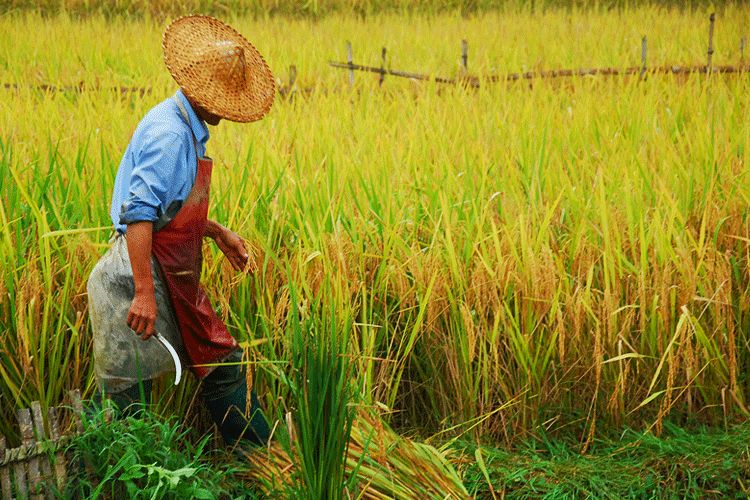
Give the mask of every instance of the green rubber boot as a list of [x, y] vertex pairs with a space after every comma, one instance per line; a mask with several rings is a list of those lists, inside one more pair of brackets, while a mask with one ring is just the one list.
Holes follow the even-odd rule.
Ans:
[[240, 442], [255, 445], [265, 445], [270, 437], [270, 431], [268, 423], [263, 414], [255, 391], [251, 391], [251, 404], [247, 416], [245, 412], [247, 400], [247, 385], [243, 382], [232, 392], [222, 397], [214, 399], [205, 399], [205, 403], [225, 442], [230, 445], [234, 445]]

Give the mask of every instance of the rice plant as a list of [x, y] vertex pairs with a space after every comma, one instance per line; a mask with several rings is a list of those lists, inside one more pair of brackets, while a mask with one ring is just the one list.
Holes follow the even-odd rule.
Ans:
[[302, 311], [307, 319], [299, 320], [299, 306], [293, 298], [293, 307], [290, 313], [289, 323], [290, 335], [291, 373], [288, 377], [293, 404], [292, 413], [292, 431], [295, 438], [287, 445], [292, 447], [299, 458], [299, 481], [293, 497], [315, 499], [345, 499], [348, 485], [345, 479], [345, 462], [354, 414], [354, 403], [352, 390], [353, 370], [346, 351], [350, 326], [347, 321], [339, 322], [336, 308], [314, 304]]
[[[343, 57], [343, 40], [352, 40], [356, 62], [376, 61], [385, 44], [393, 67], [453, 76], [458, 72], [459, 40], [470, 39], [470, 71], [478, 74], [577, 66], [627, 66], [639, 63], [641, 36], [649, 35], [649, 64], [698, 63], [706, 60], [706, 8], [680, 9], [653, 5], [532, 10], [518, 7], [471, 18], [445, 13], [399, 15], [389, 12], [357, 17], [333, 13], [320, 18], [237, 16], [236, 25], [251, 37], [283, 81], [288, 65], [297, 65], [300, 86], [314, 91], [277, 101], [267, 120], [251, 125], [222, 124], [213, 131], [208, 151], [216, 158], [211, 216], [240, 232], [253, 248], [258, 271], [238, 278], [210, 246], [204, 268], [206, 289], [235, 335], [245, 343], [255, 372], [253, 380], [270, 414], [284, 413], [308, 397], [307, 414], [296, 413], [296, 427], [314, 430], [325, 408], [335, 408], [337, 438], [323, 444], [338, 452], [345, 449], [349, 399], [317, 400], [309, 394], [326, 394], [325, 385], [305, 387], [304, 370], [326, 373], [335, 386], [348, 374], [356, 403], [380, 409], [387, 424], [402, 432], [448, 439], [461, 435], [508, 445], [540, 432], [575, 432], [581, 450], [587, 450], [603, 430], [628, 427], [659, 432], [667, 420], [723, 425], [749, 416], [750, 244], [748, 163], [748, 78], [698, 75], [620, 79], [586, 77], [461, 88], [387, 78], [381, 88], [373, 75], [357, 75], [354, 87], [326, 61]], [[24, 11], [0, 16], [0, 29], [14, 36], [0, 38], [0, 81], [19, 85], [0, 89], [0, 260], [4, 269], [0, 285], [0, 433], [14, 435], [13, 409], [36, 399], [57, 405], [68, 388], [93, 389], [84, 280], [110, 237], [109, 196], [118, 160], [140, 116], [175, 90], [160, 60], [161, 21], [150, 17], [47, 15]], [[737, 63], [750, 14], [742, 3], [721, 8], [716, 21], [714, 64]], [[299, 478], [323, 488], [315, 473], [342, 470], [314, 433], [306, 434]], [[182, 385], [158, 411], [196, 419], [190, 403], [194, 385]], [[292, 336], [288, 322], [314, 303], [317, 319]], [[80, 85], [97, 91], [44, 92], [36, 84]], [[143, 92], [112, 91], [118, 86], [138, 86]], [[313, 465], [316, 455], [332, 461]]]

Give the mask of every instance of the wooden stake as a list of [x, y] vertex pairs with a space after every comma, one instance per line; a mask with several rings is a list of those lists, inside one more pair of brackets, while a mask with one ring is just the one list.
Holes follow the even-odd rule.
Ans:
[[[34, 401], [32, 404], [32, 413], [35, 432], [35, 437], [37, 442], [44, 441], [46, 440], [46, 435], [40, 402]], [[44, 456], [39, 459], [39, 466], [41, 470], [42, 480], [45, 481], [51, 478], [51, 470], [48, 456]]]
[[291, 98], [296, 92], [295, 84], [297, 76], [297, 70], [295, 65], [290, 65], [289, 70], [288, 85], [285, 91], [287, 97]]
[[[34, 459], [28, 461], [28, 478], [31, 484], [27, 484], [27, 477], [24, 465], [24, 461], [22, 460], [14, 464], [14, 469], [17, 488], [17, 493], [23, 498], [29, 497], [29, 486], [31, 486], [31, 492], [36, 493], [36, 487], [39, 481], [39, 477], [38, 462]], [[27, 449], [32, 447], [34, 443], [33, 433], [30, 413], [29, 409], [19, 409], [17, 412], [17, 418], [22, 438], [22, 446]]]
[[[81, 399], [81, 394], [79, 389], [78, 389], [68, 391], [68, 395], [70, 399], [73, 410], [73, 418], [75, 422], [77, 432], [80, 434], [84, 432], [84, 420], [85, 416], [83, 406]], [[85, 463], [85, 468], [88, 474], [93, 475], [93, 467], [90, 463]], [[79, 466], [78, 464], [74, 464], [73, 467]], [[105, 414], [105, 421], [107, 418], [106, 413]], [[105, 411], [109, 411], [108, 407]]]
[[350, 87], [353, 87], [354, 83], [353, 55], [353, 51], [351, 42], [347, 40], [346, 44], [347, 56], [347, 62], [350, 68], [349, 73], [349, 81]]
[[742, 65], [744, 64], [744, 54], [746, 42], [746, 37], [742, 37], [740, 41], [740, 59], [739, 64]]
[[461, 63], [462, 73], [465, 74], [468, 72], [468, 42], [464, 38], [461, 42]]
[[647, 50], [647, 38], [645, 35], [642, 37], [641, 52], [641, 66], [640, 79], [643, 80], [646, 72]]
[[78, 433], [82, 433], [84, 429], [83, 422], [83, 414], [84, 416], [83, 408], [81, 400], [80, 389], [76, 389], [68, 392], [69, 397], [73, 408], [73, 417], [76, 425], [76, 429]]
[[[54, 465], [56, 485], [61, 492], [65, 486], [66, 476], [66, 462], [64, 452], [58, 450], [55, 455], [55, 461]], [[56, 442], [61, 438], [57, 413], [55, 407], [50, 407], [48, 410], [48, 423], [50, 430], [50, 438]]]
[[[0, 466], [0, 493], [3, 498], [11, 498], [11, 484], [9, 471], [7, 466], [3, 465], [4, 466]], [[0, 436], [0, 460], [5, 460], [7, 456], [6, 451], [6, 439], [4, 436]]]
[[297, 69], [295, 65], [290, 65], [289, 70], [289, 89], [292, 89], [296, 81], [297, 73]]
[[707, 55], [707, 72], [709, 75], [712, 71], [712, 56], [714, 52], [713, 45], [713, 38], [715, 18], [715, 13], [711, 13], [709, 18], [710, 22], [709, 29], [708, 50]]
[[381, 58], [381, 72], [379, 78], [379, 84], [381, 87], [384, 81], [385, 72], [386, 58], [386, 47], [382, 47]]

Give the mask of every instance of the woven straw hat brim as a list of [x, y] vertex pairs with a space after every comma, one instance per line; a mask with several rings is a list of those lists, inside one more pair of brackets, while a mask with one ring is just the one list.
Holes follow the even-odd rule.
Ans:
[[260, 120], [270, 109], [273, 103], [276, 90], [274, 77], [265, 60], [253, 45], [232, 27], [210, 16], [192, 15], [176, 19], [165, 30], [162, 43], [166, 65], [172, 76], [190, 99], [207, 111], [230, 121], [249, 122]]

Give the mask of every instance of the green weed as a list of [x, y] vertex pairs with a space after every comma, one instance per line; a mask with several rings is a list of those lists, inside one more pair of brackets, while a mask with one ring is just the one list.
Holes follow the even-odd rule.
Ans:
[[543, 437], [523, 442], [515, 452], [465, 443], [462, 449], [474, 463], [465, 468], [463, 476], [469, 490], [479, 498], [505, 497], [514, 498], [704, 498], [710, 495], [745, 499], [750, 491], [750, 425], [742, 424], [724, 431], [701, 427], [683, 428], [666, 422], [664, 436], [657, 437], [650, 433], [625, 431], [621, 437], [598, 440], [586, 455], [581, 454], [576, 439], [547, 439]]
[[64, 493], [66, 497], [87, 498], [191, 498], [206, 499], [225, 498], [237, 493], [238, 482], [231, 482], [230, 469], [217, 461], [218, 456], [206, 452], [209, 435], [195, 442], [189, 437], [189, 430], [174, 419], [162, 419], [147, 410], [139, 410], [126, 415], [118, 416], [100, 409], [84, 417], [84, 431], [73, 439], [69, 447], [69, 452], [75, 468], [68, 482], [68, 487]]

